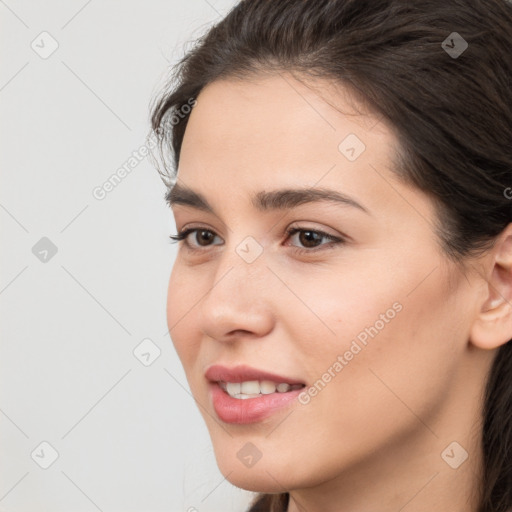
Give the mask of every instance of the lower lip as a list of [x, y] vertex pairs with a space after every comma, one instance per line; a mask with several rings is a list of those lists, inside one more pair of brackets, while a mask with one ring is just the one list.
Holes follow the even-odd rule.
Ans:
[[216, 383], [210, 382], [209, 386], [214, 409], [220, 419], [224, 422], [238, 424], [248, 424], [257, 422], [264, 419], [293, 402], [304, 389], [302, 388], [282, 393], [277, 392], [255, 398], [241, 399], [234, 398], [229, 395]]

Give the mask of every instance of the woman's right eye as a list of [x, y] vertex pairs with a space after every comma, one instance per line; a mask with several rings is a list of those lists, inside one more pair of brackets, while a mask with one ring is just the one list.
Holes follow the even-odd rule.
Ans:
[[[185, 230], [180, 231], [177, 235], [170, 235], [170, 238], [174, 241], [170, 243], [173, 243], [181, 241], [185, 241], [185, 246], [191, 250], [195, 250], [199, 247], [206, 247], [210, 245], [208, 242], [214, 239], [217, 235], [212, 231], [208, 229], [204, 228], [190, 228]], [[196, 233], [195, 240], [199, 245], [191, 245], [188, 239], [190, 234]], [[206, 243], [202, 245], [201, 241]]]

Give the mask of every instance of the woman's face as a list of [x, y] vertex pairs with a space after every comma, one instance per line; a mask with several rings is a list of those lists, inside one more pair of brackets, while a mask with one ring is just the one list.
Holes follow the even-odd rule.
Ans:
[[[468, 377], [463, 362], [467, 356], [470, 316], [476, 308], [468, 280], [451, 265], [441, 251], [434, 233], [434, 206], [426, 195], [399, 182], [389, 169], [396, 140], [389, 127], [372, 115], [358, 115], [345, 92], [324, 86], [319, 94], [285, 74], [248, 81], [218, 81], [203, 89], [191, 114], [182, 146], [177, 187], [186, 187], [201, 195], [213, 211], [198, 206], [191, 195], [178, 194], [171, 199], [177, 230], [198, 229], [181, 242], [168, 287], [168, 326], [192, 392], [210, 432], [219, 468], [230, 482], [245, 489], [272, 492], [315, 486], [334, 478], [345, 471], [377, 464], [405, 464], [420, 445], [426, 459], [451, 472], [439, 453], [456, 437], [463, 397], [457, 384]], [[347, 200], [304, 198], [280, 192], [291, 190], [331, 192]], [[209, 370], [213, 365], [251, 367], [255, 372], [223, 374]], [[272, 382], [305, 385], [299, 391], [273, 392]], [[231, 398], [216, 381], [228, 380], [230, 393], [265, 394], [247, 398]], [[448, 412], [458, 399], [458, 416]], [[303, 230], [287, 235], [291, 227]], [[467, 384], [467, 394], [477, 389]], [[253, 382], [270, 381], [260, 387]]]

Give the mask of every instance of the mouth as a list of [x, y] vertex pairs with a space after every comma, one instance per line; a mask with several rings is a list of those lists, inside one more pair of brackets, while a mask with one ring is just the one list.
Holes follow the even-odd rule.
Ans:
[[208, 368], [205, 373], [205, 377], [210, 381], [214, 382], [241, 383], [254, 381], [263, 382], [271, 382], [276, 384], [276, 388], [280, 384], [299, 385], [305, 385], [306, 384], [302, 381], [292, 377], [280, 375], [263, 370], [256, 369], [247, 365], [242, 364], [237, 366], [229, 367], [218, 365], [213, 365]]
[[216, 365], [208, 368], [205, 374], [209, 382], [210, 399], [217, 416], [226, 423], [246, 424], [261, 421], [287, 406], [292, 404], [306, 384], [296, 379], [259, 370], [243, 365], [230, 368]]
[[271, 394], [276, 393], [284, 393], [305, 387], [305, 384], [290, 384], [286, 382], [277, 383], [269, 380], [264, 380], [260, 381], [256, 380], [250, 380], [252, 381], [234, 382], [218, 381], [218, 385], [231, 397], [237, 399], [249, 399]]

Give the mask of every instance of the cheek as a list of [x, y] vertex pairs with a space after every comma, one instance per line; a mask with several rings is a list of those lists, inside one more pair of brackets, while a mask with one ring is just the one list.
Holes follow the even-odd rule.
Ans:
[[[458, 330], [458, 318], [464, 307], [455, 295], [449, 295], [441, 275], [432, 276], [412, 293], [414, 283], [420, 282], [424, 271], [398, 284], [382, 273], [380, 280], [375, 279], [373, 288], [359, 286], [355, 278], [340, 279], [335, 282], [324, 283], [315, 294], [308, 294], [317, 315], [335, 334], [331, 332], [311, 313], [299, 328], [308, 335], [299, 339], [305, 340], [300, 349], [309, 363], [308, 380], [314, 389], [310, 388], [312, 408], [323, 411], [332, 410], [331, 425], [357, 437], [359, 432], [372, 430], [377, 420], [380, 426], [379, 437], [392, 435], [399, 424], [404, 428], [412, 428], [417, 421], [410, 409], [423, 418], [430, 418], [443, 401], [460, 360], [465, 333]], [[305, 415], [304, 421], [315, 421], [312, 416]], [[309, 331], [304, 327], [309, 323]]]
[[196, 356], [199, 349], [198, 342], [199, 337], [191, 330], [196, 323], [192, 320], [194, 313], [194, 306], [200, 298], [199, 291], [193, 284], [195, 282], [192, 276], [188, 276], [180, 267], [177, 261], [172, 270], [168, 285], [167, 298], [167, 323], [171, 338], [174, 346], [187, 374]]
[[352, 349], [352, 354], [347, 354], [347, 358], [353, 358], [354, 352], [362, 353], [362, 349], [369, 346], [371, 340], [383, 337], [393, 323], [397, 323], [405, 308], [400, 301], [400, 294], [396, 292], [382, 280], [371, 287], [367, 281], [368, 274], [360, 279], [354, 271], [346, 275], [342, 274], [336, 279], [332, 279], [333, 271], [327, 279], [315, 279], [311, 282], [302, 282], [301, 295], [307, 298], [308, 311], [302, 305], [303, 314], [294, 316], [300, 318], [297, 330], [306, 334], [297, 339], [310, 340], [300, 348], [307, 352], [308, 359], [312, 358], [324, 366], [315, 368], [316, 373], [339, 356]]

